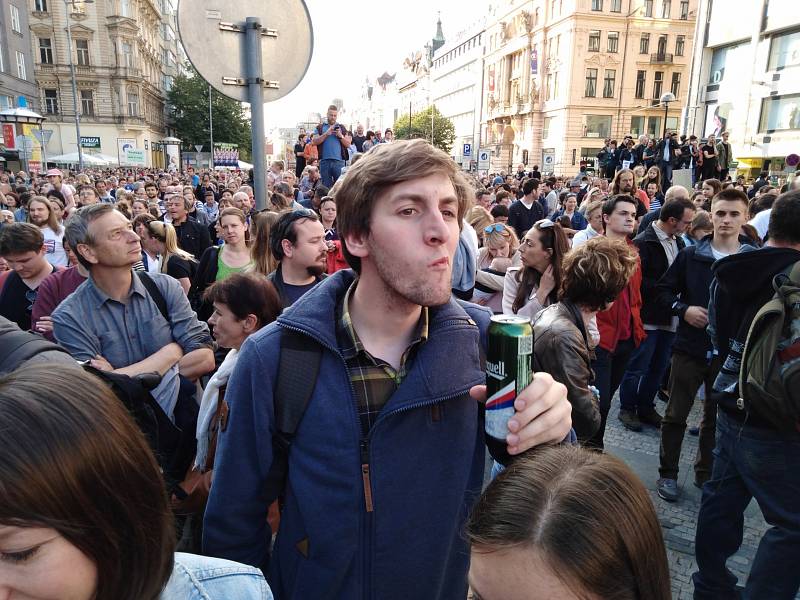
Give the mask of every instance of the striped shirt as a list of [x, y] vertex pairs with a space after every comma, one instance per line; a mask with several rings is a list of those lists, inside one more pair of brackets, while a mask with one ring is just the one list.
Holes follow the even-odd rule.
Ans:
[[410, 362], [419, 346], [428, 339], [428, 309], [424, 306], [411, 343], [402, 355], [399, 369], [395, 370], [392, 366], [382, 359], [372, 356], [363, 346], [353, 326], [349, 310], [350, 297], [358, 282], [356, 279], [346, 293], [341, 308], [341, 314], [337, 320], [337, 340], [339, 348], [346, 362], [357, 405], [357, 409], [363, 438], [367, 437], [371, 428], [382, 409], [402, 382], [409, 369]]

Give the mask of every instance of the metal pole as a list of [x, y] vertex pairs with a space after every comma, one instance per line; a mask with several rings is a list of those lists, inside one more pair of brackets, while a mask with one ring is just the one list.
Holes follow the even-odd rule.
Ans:
[[42, 157], [42, 170], [45, 171], [47, 170], [46, 147], [43, 130], [42, 124], [40, 121], [39, 126], [40, 133], [41, 139], [40, 137], [40, 142]]
[[412, 125], [412, 102], [413, 101], [409, 100], [409, 126], [408, 139], [411, 139]]
[[667, 121], [669, 102], [664, 102], [665, 108], [664, 123], [662, 139], [666, 138], [667, 125]]
[[214, 166], [214, 160], [213, 149], [214, 145], [213, 136], [213, 126], [212, 103], [212, 89], [211, 85], [208, 85], [209, 107], [209, 122], [210, 138], [211, 160], [211, 169], [213, 172]]
[[68, 0], [64, 0], [67, 26], [68, 45], [69, 61], [71, 73], [71, 83], [73, 99], [73, 105], [75, 113], [75, 123], [77, 142], [77, 146], [79, 170], [83, 171], [83, 155], [80, 140], [81, 136], [80, 131], [80, 116], [78, 111], [77, 94], [75, 67], [72, 52], [71, 27], [71, 22], [68, 8], [69, 4]]
[[248, 85], [248, 95], [251, 107], [252, 127], [252, 155], [254, 167], [253, 185], [257, 211], [266, 208], [265, 133], [261, 46], [262, 28], [258, 17], [247, 17], [245, 26], [246, 32], [245, 48], [246, 68], [246, 77]]

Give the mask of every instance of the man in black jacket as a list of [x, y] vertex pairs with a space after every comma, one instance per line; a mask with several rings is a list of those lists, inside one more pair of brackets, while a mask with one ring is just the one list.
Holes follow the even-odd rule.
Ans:
[[677, 133], [667, 131], [665, 137], [660, 140], [656, 148], [656, 156], [657, 164], [661, 170], [662, 178], [661, 186], [664, 191], [672, 185], [672, 173], [674, 167], [681, 157], [680, 143], [678, 139]]
[[742, 596], [748, 598], [794, 598], [800, 588], [800, 571], [797, 567], [797, 558], [800, 554], [800, 456], [800, 431], [795, 423], [780, 431], [754, 407], [741, 402], [738, 386], [743, 348], [754, 316], [763, 305], [774, 296], [773, 280], [776, 275], [787, 271], [800, 261], [800, 192], [794, 191], [780, 196], [773, 206], [769, 224], [769, 239], [765, 248], [736, 254], [717, 261], [714, 265], [709, 307], [709, 332], [715, 352], [722, 364], [713, 385], [714, 394], [719, 407], [715, 456], [711, 479], [704, 485], [695, 542], [698, 571], [693, 574], [694, 598], [699, 600], [737, 597], [736, 578], [726, 566], [727, 561], [740, 547], [743, 537], [743, 513], [754, 497], [770, 527], [761, 539]]
[[620, 407], [619, 418], [627, 429], [640, 432], [643, 422], [659, 429], [662, 416], [654, 409], [654, 397], [668, 365], [677, 326], [677, 319], [667, 311], [660, 310], [655, 300], [655, 285], [672, 263], [684, 245], [681, 235], [691, 223], [695, 212], [693, 204], [686, 198], [666, 202], [661, 209], [659, 220], [640, 233], [633, 241], [639, 250], [643, 278], [641, 289], [642, 299], [641, 318], [648, 336], [633, 353], [620, 385]]
[[539, 220], [545, 218], [544, 209], [541, 203], [537, 201], [538, 195], [539, 180], [535, 179], [527, 179], [523, 185], [523, 189], [524, 196], [518, 200], [514, 201], [509, 208], [509, 214], [508, 225], [513, 227], [520, 240], [530, 228]]
[[718, 257], [737, 252], [746, 238], [738, 236], [741, 225], [746, 222], [747, 202], [742, 193], [725, 190], [715, 197], [712, 207], [713, 235], [706, 237], [696, 245], [684, 248], [656, 286], [656, 304], [658, 309], [681, 318], [673, 350], [669, 387], [670, 395], [662, 423], [659, 476], [657, 491], [661, 498], [673, 502], [679, 498], [679, 489], [677, 484], [679, 459], [687, 418], [700, 384], [705, 386], [703, 413], [700, 430], [699, 448], [695, 463], [695, 485], [701, 486], [710, 476], [712, 464], [716, 421], [716, 405], [713, 401], [711, 387], [719, 369], [719, 362], [712, 359], [711, 340], [706, 332], [709, 289], [712, 279], [712, 266]]
[[192, 202], [178, 194], [166, 197], [166, 209], [172, 219], [171, 223], [175, 229], [178, 240], [178, 246], [198, 259], [211, 244], [210, 234], [208, 229], [189, 216], [189, 210], [192, 206]]

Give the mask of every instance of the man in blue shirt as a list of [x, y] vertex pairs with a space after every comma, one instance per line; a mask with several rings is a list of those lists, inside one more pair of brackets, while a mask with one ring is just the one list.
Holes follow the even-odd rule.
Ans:
[[141, 245], [127, 218], [108, 204], [96, 204], [81, 209], [70, 218], [66, 226], [71, 240], [75, 240], [75, 252], [79, 260], [89, 271], [90, 277], [55, 309], [52, 315], [55, 339], [78, 361], [88, 361], [95, 368], [131, 376], [156, 371], [162, 375], [162, 381], [152, 394], [167, 415], [172, 416], [179, 394], [179, 375], [193, 381], [215, 368], [211, 339], [207, 325], [197, 319], [180, 284], [170, 276], [158, 273], [149, 275], [164, 300], [168, 320], [164, 318], [155, 301], [139, 277], [133, 274], [132, 265], [141, 259]]
[[327, 112], [327, 122], [316, 127], [317, 136], [310, 143], [314, 145], [321, 146], [319, 154], [320, 158], [320, 172], [323, 184], [330, 188], [337, 180], [345, 163], [344, 155], [346, 156], [349, 143], [346, 139], [347, 132], [345, 128], [336, 122], [338, 111], [336, 105], [329, 105]]

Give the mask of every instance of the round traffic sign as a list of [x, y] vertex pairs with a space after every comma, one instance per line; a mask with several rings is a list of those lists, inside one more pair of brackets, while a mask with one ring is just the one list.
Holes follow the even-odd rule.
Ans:
[[479, 161], [488, 161], [489, 159], [489, 153], [486, 151], [481, 151], [479, 154]]
[[797, 165], [800, 164], [800, 155], [796, 154], [797, 153], [792, 153], [787, 156], [784, 163], [788, 166], [793, 167], [799, 166]]
[[238, 0], [234, 2], [219, 0], [179, 0], [177, 20], [180, 38], [190, 62], [204, 79], [223, 95], [244, 102], [249, 101], [246, 73], [245, 41], [244, 24], [247, 17], [259, 18], [262, 29], [262, 77], [266, 83], [263, 96], [265, 102], [274, 101], [288, 94], [300, 83], [309, 66], [313, 48], [313, 34], [310, 16], [304, 0]]

